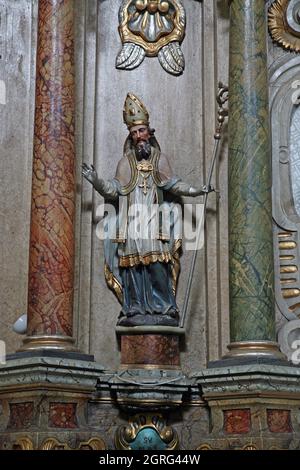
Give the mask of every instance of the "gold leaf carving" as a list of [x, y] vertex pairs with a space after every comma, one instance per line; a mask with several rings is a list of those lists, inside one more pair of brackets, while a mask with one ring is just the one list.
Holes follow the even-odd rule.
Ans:
[[100, 438], [93, 437], [87, 441], [83, 442], [80, 443], [76, 449], [72, 449], [67, 443], [63, 443], [59, 441], [55, 438], [49, 438], [45, 441], [44, 442], [41, 447], [41, 450], [105, 450], [106, 446], [103, 440]]
[[32, 442], [30, 438], [26, 437], [20, 437], [13, 445], [13, 450], [34, 450], [33, 442]]
[[[269, 9], [268, 16], [268, 20], [269, 30], [273, 40], [286, 49], [291, 51], [300, 52], [300, 23], [299, 19], [300, 5], [300, 0], [276, 0]], [[295, 18], [291, 18], [291, 14], [288, 15], [288, 9], [293, 8], [296, 13]]]

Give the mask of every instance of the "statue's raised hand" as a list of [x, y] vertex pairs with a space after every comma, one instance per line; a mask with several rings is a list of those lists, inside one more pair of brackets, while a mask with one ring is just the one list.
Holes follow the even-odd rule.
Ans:
[[93, 165], [89, 165], [85, 163], [83, 163], [82, 168], [82, 173], [85, 178], [86, 178], [94, 187], [98, 179], [97, 171], [95, 169]]

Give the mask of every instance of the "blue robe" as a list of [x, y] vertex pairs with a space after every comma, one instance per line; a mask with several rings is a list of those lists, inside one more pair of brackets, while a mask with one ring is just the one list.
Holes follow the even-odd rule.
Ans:
[[134, 151], [126, 155], [131, 169], [129, 182], [124, 185], [124, 176], [127, 168], [119, 168], [115, 179], [110, 182], [114, 188], [114, 192], [124, 197], [119, 206], [117, 217], [109, 216], [106, 222], [106, 232], [107, 236], [104, 242], [106, 279], [110, 287], [114, 290], [122, 304], [118, 324], [124, 326], [151, 325], [160, 325], [177, 326], [179, 317], [178, 309], [175, 298], [177, 276], [179, 272], [179, 257], [178, 252], [181, 243], [181, 239], [175, 239], [174, 229], [176, 218], [176, 210], [171, 213], [171, 220], [158, 215], [158, 208], [161, 212], [168, 211], [173, 207], [164, 201], [164, 195], [179, 179], [170, 174], [170, 169], [165, 170], [164, 174], [159, 172], [160, 151], [153, 148], [149, 160], [136, 161]]

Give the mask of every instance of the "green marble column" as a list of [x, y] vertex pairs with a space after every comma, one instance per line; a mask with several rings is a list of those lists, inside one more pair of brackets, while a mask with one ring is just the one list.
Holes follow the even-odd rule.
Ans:
[[275, 338], [274, 284], [272, 226], [270, 137], [268, 103], [268, 78], [267, 69], [265, 0], [232, 0], [230, 6], [230, 68], [229, 91], [229, 235], [230, 275], [230, 310], [231, 336], [230, 355], [257, 354], [275, 355], [279, 353]]

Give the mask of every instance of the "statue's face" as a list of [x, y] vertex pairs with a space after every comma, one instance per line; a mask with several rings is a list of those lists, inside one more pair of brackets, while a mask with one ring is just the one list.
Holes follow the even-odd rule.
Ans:
[[142, 142], [146, 142], [149, 140], [150, 136], [149, 130], [147, 126], [145, 125], [135, 125], [137, 126], [133, 126], [130, 130], [130, 134], [132, 139], [135, 146], [139, 143]]

